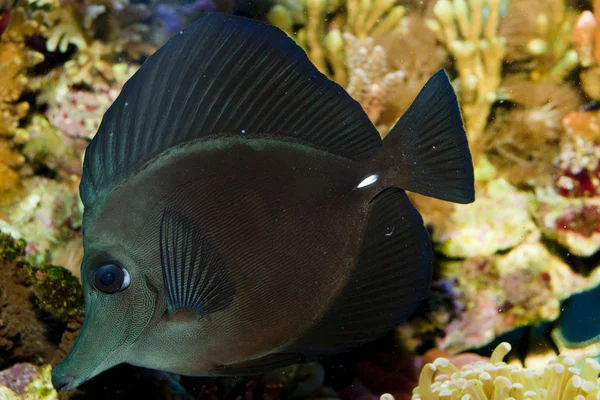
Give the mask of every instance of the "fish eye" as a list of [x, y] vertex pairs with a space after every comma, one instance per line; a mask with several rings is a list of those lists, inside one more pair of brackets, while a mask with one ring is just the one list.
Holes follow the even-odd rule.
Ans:
[[94, 286], [99, 290], [105, 293], [112, 294], [126, 289], [130, 283], [130, 277], [127, 270], [115, 264], [107, 264], [97, 268], [94, 274]]

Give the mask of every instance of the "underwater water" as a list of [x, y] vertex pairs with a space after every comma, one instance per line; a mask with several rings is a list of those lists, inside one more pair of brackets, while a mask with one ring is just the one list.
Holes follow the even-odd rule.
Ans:
[[0, 0], [0, 399], [240, 399], [257, 400], [298, 399], [384, 400], [417, 399], [600, 399], [600, 0], [281, 0]]

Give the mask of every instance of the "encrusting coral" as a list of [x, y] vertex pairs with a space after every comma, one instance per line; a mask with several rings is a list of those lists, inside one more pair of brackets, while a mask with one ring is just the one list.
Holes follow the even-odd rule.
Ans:
[[449, 257], [456, 258], [466, 258], [484, 255], [491, 255], [514, 247], [523, 241], [528, 233], [534, 231], [535, 227], [528, 210], [529, 199], [527, 194], [520, 192], [506, 181], [498, 178], [479, 191], [477, 201], [472, 206], [454, 208], [444, 220], [437, 223], [431, 239], [437, 244], [437, 250]]
[[398, 327], [397, 332], [400, 341], [413, 351], [419, 349], [427, 342], [440, 349], [455, 353], [471, 348], [484, 346], [498, 336], [520, 326], [533, 325], [556, 319], [561, 311], [560, 302], [573, 294], [587, 290], [600, 282], [600, 271], [594, 273], [588, 278], [578, 275], [558, 256], [551, 253], [540, 241], [540, 233], [536, 231], [528, 235], [522, 243], [507, 253], [481, 257], [473, 257], [463, 260], [442, 260], [436, 283], [445, 283], [445, 299], [441, 304], [451, 302], [451, 306], [440, 307], [440, 292], [436, 291], [424, 302], [423, 312], [417, 313], [411, 321]]
[[492, 353], [489, 362], [481, 361], [466, 365], [460, 369], [445, 358], [439, 358], [423, 367], [419, 380], [419, 385], [414, 389], [412, 400], [458, 399], [465, 400], [533, 399], [540, 400], [576, 400], [597, 399], [600, 395], [600, 385], [598, 381], [600, 366], [596, 360], [587, 358], [578, 369], [574, 359], [561, 354], [542, 369], [528, 369], [504, 362], [504, 358], [511, 349], [510, 343], [502, 342]]
[[21, 363], [15, 365], [9, 369], [0, 372], [0, 399], [5, 400], [58, 400], [59, 396], [51, 382], [51, 377], [52, 369], [50, 365], [46, 365], [42, 367], [38, 367], [25, 363]]

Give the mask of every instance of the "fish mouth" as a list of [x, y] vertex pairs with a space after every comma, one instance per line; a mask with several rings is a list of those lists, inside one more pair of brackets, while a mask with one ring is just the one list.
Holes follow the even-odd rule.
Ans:
[[74, 390], [82, 384], [112, 367], [103, 367], [104, 362], [108, 359], [115, 353], [123, 347], [122, 345], [116, 348], [107, 355], [89, 375], [76, 378], [68, 374], [62, 373], [60, 369], [61, 364], [58, 365], [53, 372], [51, 380], [53, 385], [57, 391], [67, 391]]
[[68, 391], [76, 389], [79, 385], [83, 383], [84, 379], [77, 379], [73, 377], [66, 375], [56, 374], [52, 374], [52, 383], [57, 391]]

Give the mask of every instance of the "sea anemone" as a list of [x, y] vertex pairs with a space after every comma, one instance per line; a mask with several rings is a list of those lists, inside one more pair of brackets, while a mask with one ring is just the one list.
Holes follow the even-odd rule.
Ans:
[[419, 386], [413, 390], [412, 400], [457, 399], [465, 400], [472, 399], [532, 399], [580, 400], [600, 398], [600, 387], [598, 380], [600, 365], [596, 360], [589, 358], [584, 360], [580, 367], [576, 366], [575, 360], [565, 355], [560, 355], [541, 370], [523, 368], [516, 365], [508, 365], [503, 359], [511, 349], [510, 344], [503, 342], [493, 351], [489, 362], [481, 361], [465, 365], [460, 369], [445, 358], [439, 358], [423, 367], [419, 380]]

